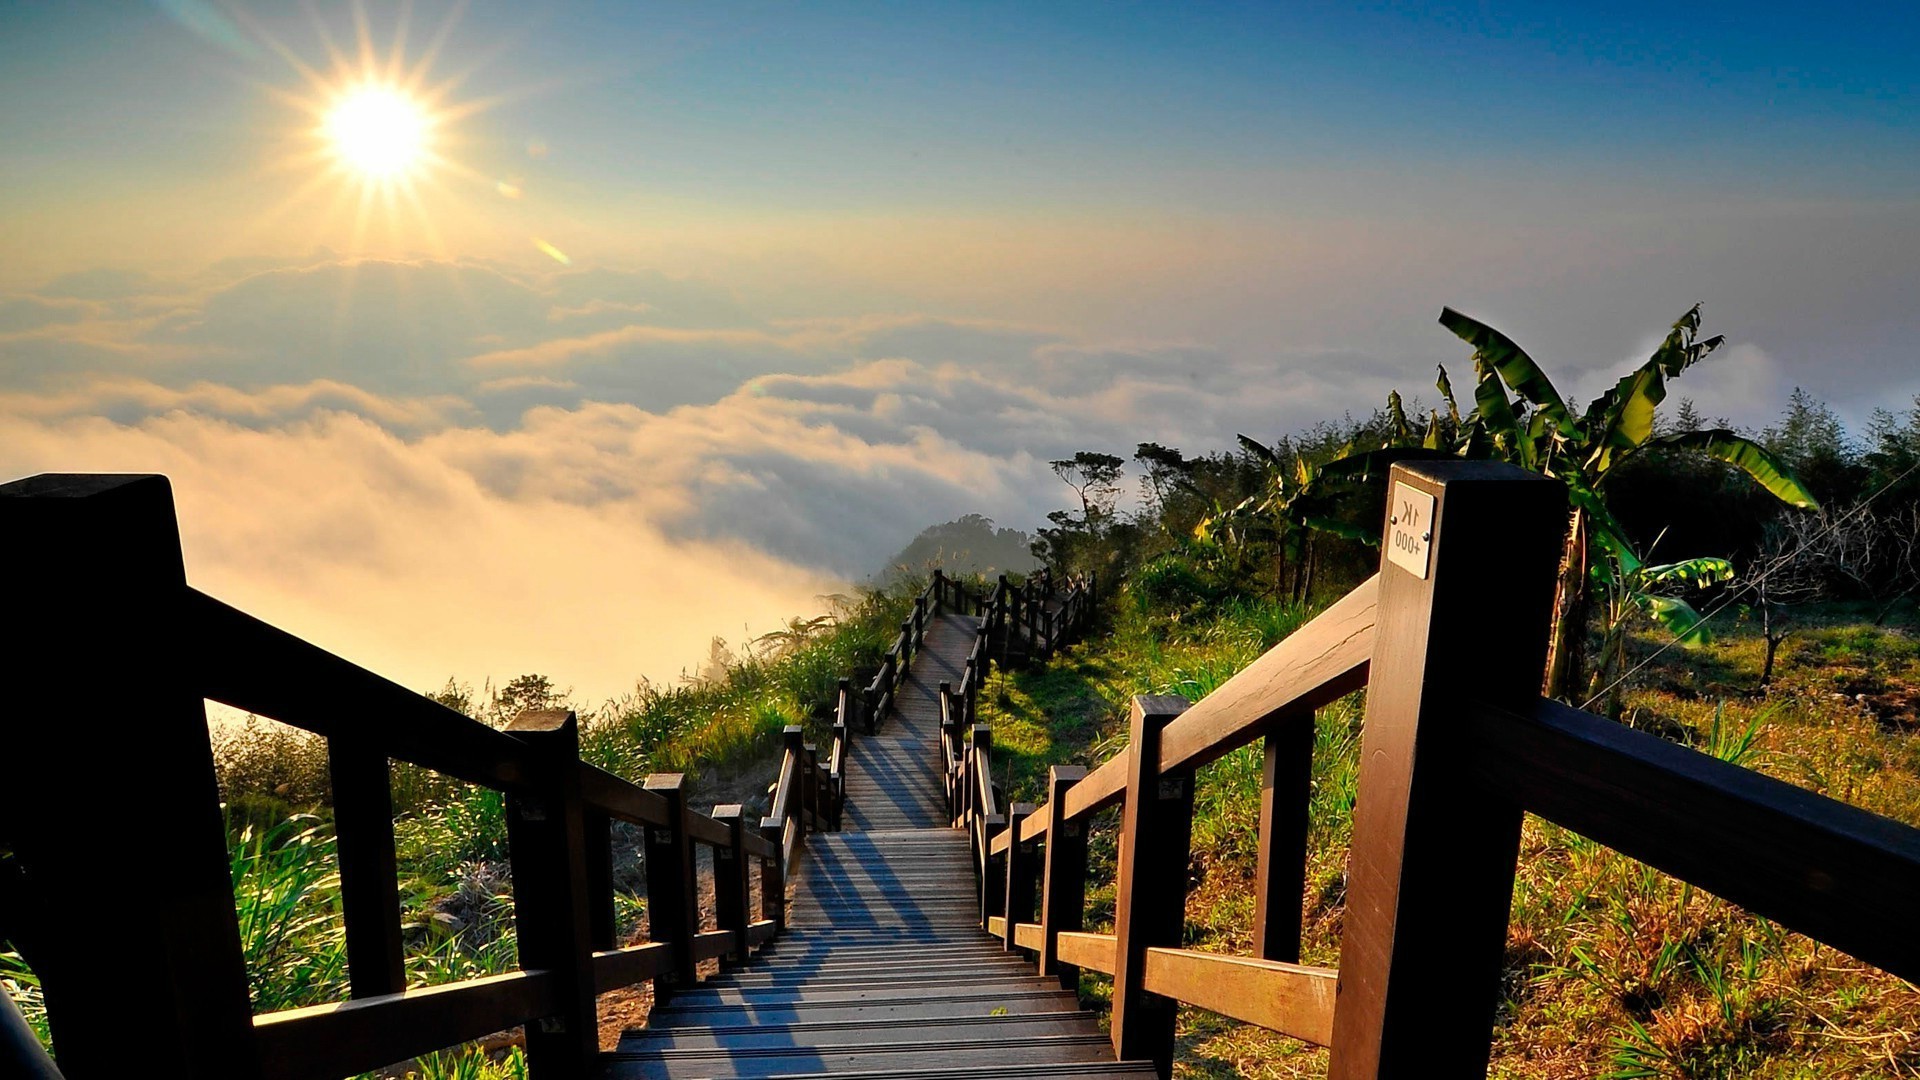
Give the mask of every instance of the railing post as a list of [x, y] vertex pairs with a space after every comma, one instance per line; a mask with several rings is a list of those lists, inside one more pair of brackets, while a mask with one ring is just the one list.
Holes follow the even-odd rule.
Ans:
[[761, 918], [773, 921], [776, 931], [784, 930], [786, 908], [783, 827], [769, 819], [763, 819], [759, 835], [773, 848], [773, 855], [761, 862]]
[[670, 942], [672, 969], [655, 979], [655, 1000], [666, 1001], [676, 989], [692, 987], [698, 977], [692, 947], [698, 928], [697, 884], [693, 845], [687, 834], [683, 773], [661, 773], [648, 775], [643, 788], [667, 800], [666, 824], [646, 826], [647, 919], [650, 940]]
[[1036, 808], [1032, 803], [1013, 803], [1006, 814], [1009, 839], [1005, 872], [1006, 886], [1003, 908], [1007, 931], [1004, 943], [1005, 951], [1015, 952], [1015, 928], [1017, 923], [1034, 921], [1034, 906], [1039, 865], [1036, 856], [1036, 841], [1020, 839], [1020, 829]]
[[1007, 576], [1002, 574], [998, 575], [993, 605], [989, 612], [993, 633], [997, 639], [999, 652], [999, 662], [1003, 670], [1007, 667], [1009, 658], [1009, 646], [1007, 638], [1008, 609], [1010, 593]]
[[534, 1077], [586, 1078], [597, 1067], [598, 1031], [588, 892], [587, 836], [580, 787], [579, 729], [573, 712], [563, 709], [522, 710], [505, 729], [525, 744], [534, 760], [535, 792], [508, 800], [508, 840], [514, 880], [516, 933], [522, 969], [551, 971], [561, 986], [561, 1013], [526, 1025], [528, 1065]]
[[[991, 764], [992, 731], [989, 724], [973, 724], [969, 792], [974, 801], [972, 812], [978, 836], [984, 841], [989, 835], [988, 817], [980, 792], [991, 792], [992, 783]], [[987, 845], [983, 842], [978, 844], [980, 924], [984, 929], [987, 920], [1004, 899], [1004, 865], [995, 862]]]
[[1514, 466], [1483, 462], [1446, 461], [1397, 464], [1392, 468], [1366, 711], [1329, 1075], [1333, 1080], [1482, 1075], [1486, 1072], [1522, 821], [1521, 809], [1477, 780], [1454, 721], [1466, 697], [1523, 708], [1537, 697], [1568, 510], [1562, 485]]
[[[202, 694], [193, 673], [205, 662], [180, 609], [187, 588], [170, 486], [163, 476], [41, 475], [0, 486], [0, 528], [12, 564], [6, 600], [15, 628], [31, 628], [10, 647], [9, 665], [25, 675], [12, 685], [15, 737], [36, 742], [34, 755], [8, 770], [7, 813], [0, 817], [0, 842], [12, 849], [17, 870], [5, 933], [42, 979], [60, 1067], [69, 1080], [147, 1076], [159, 1062], [176, 1075], [250, 1078], [259, 1074], [223, 824]], [[102, 789], [103, 777], [136, 784], [139, 829], [165, 843], [167, 883], [141, 898], [137, 1007], [129, 1007], [129, 940], [112, 929], [127, 924], [126, 862], [102, 857], [101, 840], [126, 834], [128, 802]], [[84, 696], [86, 723], [73, 722], [76, 694]]]
[[744, 963], [749, 955], [748, 929], [750, 892], [747, 859], [744, 849], [744, 810], [740, 804], [726, 804], [714, 807], [711, 817], [729, 830], [729, 844], [714, 849], [715, 912], [717, 928], [734, 934], [734, 945], [728, 956], [729, 962]]
[[1056, 649], [1055, 632], [1055, 611], [1049, 607], [1044, 613], [1044, 639], [1043, 656], [1050, 659]]
[[1188, 706], [1185, 698], [1141, 695], [1133, 698], [1128, 749], [1128, 785], [1122, 810], [1114, 920], [1116, 941], [1111, 1032], [1116, 1054], [1121, 1060], [1152, 1060], [1163, 1080], [1171, 1075], [1175, 1030], [1175, 1002], [1144, 990], [1144, 961], [1149, 947], [1180, 947], [1184, 934], [1184, 902], [1188, 871], [1194, 791], [1191, 770], [1163, 774], [1159, 768], [1160, 732]]
[[941, 615], [946, 599], [945, 593], [947, 584], [943, 571], [937, 568], [932, 571], [933, 616]]
[[401, 992], [406, 986], [391, 782], [388, 758], [375, 747], [348, 736], [334, 736], [327, 745], [351, 996], [361, 998]]
[[803, 789], [805, 793], [808, 813], [810, 817], [809, 831], [821, 831], [819, 826], [829, 818], [823, 810], [817, 746], [810, 742], [802, 743], [802, 766], [806, 779]]
[[1087, 841], [1085, 823], [1066, 818], [1064, 793], [1088, 774], [1083, 766], [1055, 766], [1050, 769], [1048, 785], [1048, 828], [1045, 841], [1041, 917], [1043, 947], [1039, 957], [1038, 974], [1057, 977], [1063, 989], [1078, 989], [1079, 968], [1058, 963], [1057, 936], [1064, 931], [1078, 931], [1083, 927], [1087, 862]]
[[1253, 953], [1258, 958], [1298, 963], [1299, 959], [1310, 813], [1312, 755], [1315, 741], [1315, 715], [1310, 709], [1285, 714], [1274, 722], [1264, 740], [1264, 759], [1258, 827], [1258, 860], [1256, 876]]

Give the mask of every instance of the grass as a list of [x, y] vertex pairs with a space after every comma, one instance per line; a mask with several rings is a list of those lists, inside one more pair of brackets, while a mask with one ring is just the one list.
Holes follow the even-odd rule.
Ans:
[[[1920, 1076], [1920, 990], [1549, 823], [1529, 817], [1524, 828], [1490, 1076], [1506, 1078], [1788, 1078]], [[1764, 644], [1749, 621], [1730, 619], [1709, 647], [1665, 650], [1624, 691], [1624, 723], [1913, 825], [1920, 825], [1920, 643], [1912, 611], [1877, 627], [1866, 610], [1833, 606], [1798, 613], [1771, 688], [1757, 688]], [[1211, 691], [1308, 616], [1295, 606], [1243, 598], [1195, 597], [1154, 581], [1155, 596], [1130, 587], [1109, 605], [1110, 624], [1038, 671], [993, 676], [981, 701], [1010, 798], [1038, 801], [1047, 763], [1095, 764], [1124, 746], [1127, 702], [1134, 693], [1180, 693], [1194, 700]], [[1187, 921], [1189, 947], [1242, 954], [1250, 952], [1260, 758], [1252, 745], [1207, 766], [1198, 777]], [[1363, 702], [1359, 694], [1321, 710], [1316, 729], [1303, 951], [1306, 962], [1337, 965]], [[1183, 1006], [1177, 1076], [1294, 1078], [1325, 1075], [1324, 1050]], [[1112, 916], [1113, 838], [1109, 819], [1092, 831], [1089, 901], [1093, 929]], [[1662, 642], [1651, 629], [1630, 638], [1631, 662], [1651, 656]], [[1082, 992], [1098, 1006], [1111, 992], [1105, 977], [1088, 975]]]

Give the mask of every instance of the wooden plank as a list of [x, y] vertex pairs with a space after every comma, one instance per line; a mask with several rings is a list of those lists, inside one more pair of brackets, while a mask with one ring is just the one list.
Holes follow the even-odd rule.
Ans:
[[756, 947], [774, 938], [779, 930], [778, 924], [768, 918], [751, 922], [748, 927], [748, 938], [750, 946]]
[[1036, 840], [1045, 838], [1049, 829], [1051, 814], [1051, 803], [1042, 803], [1022, 824], [1019, 831], [1019, 837], [1023, 840]]
[[696, 962], [721, 957], [728, 953], [734, 946], [734, 935], [730, 932], [725, 930], [701, 931], [693, 936], [691, 952]]
[[750, 858], [763, 860], [778, 857], [778, 847], [756, 831], [748, 831], [744, 837], [743, 846], [746, 853]]
[[593, 957], [597, 993], [604, 993], [654, 978], [671, 971], [673, 962], [671, 944], [662, 942], [650, 942], [641, 945], [612, 950], [595, 951]]
[[523, 749], [516, 739], [193, 589], [185, 590], [181, 635], [195, 643], [190, 670], [198, 695], [331, 738], [362, 736], [389, 755], [465, 781], [509, 791], [520, 791], [526, 780]]
[[1168, 695], [1138, 695], [1133, 699], [1126, 761], [1129, 769], [1121, 815], [1114, 919], [1116, 946], [1111, 1032], [1115, 1053], [1120, 1060], [1151, 1060], [1163, 1079], [1171, 1076], [1175, 1039], [1175, 1010], [1170, 1000], [1145, 991], [1144, 960], [1148, 948], [1177, 946], [1184, 940], [1184, 920], [1195, 784], [1190, 770], [1164, 773], [1159, 770], [1159, 735], [1188, 705], [1184, 698]]
[[1066, 819], [1078, 819], [1098, 810], [1118, 803], [1124, 794], [1127, 777], [1126, 755], [1122, 754], [1110, 758], [1067, 791], [1063, 799]]
[[517, 1025], [528, 1017], [550, 1015], [560, 1008], [557, 978], [545, 971], [523, 971], [399, 993], [261, 1015], [253, 1019], [253, 1036], [268, 1080], [336, 1080], [468, 1041]]
[[1329, 1072], [1330, 1080], [1407, 1076], [1477, 1076], [1486, 1072], [1522, 818], [1518, 805], [1490, 790], [1472, 771], [1471, 749], [1458, 724], [1460, 704], [1469, 696], [1524, 703], [1538, 696], [1567, 508], [1559, 483], [1500, 463], [1438, 461], [1395, 465], [1390, 476], [1389, 534], [1399, 517], [1434, 508], [1424, 528], [1424, 577], [1389, 559], [1378, 578], [1379, 623], [1375, 632], [1341, 948], [1341, 984]]
[[388, 757], [378, 749], [345, 736], [328, 741], [327, 746], [351, 992], [355, 998], [393, 994], [406, 989], [401, 911], [394, 837], [394, 813]]
[[583, 761], [580, 766], [582, 797], [589, 806], [610, 816], [641, 826], [665, 824], [667, 807], [665, 800], [622, 778]]
[[1287, 713], [1274, 723], [1265, 740], [1258, 832], [1259, 838], [1255, 888], [1254, 954], [1262, 959], [1293, 962], [1299, 961], [1310, 813], [1312, 758], [1315, 740], [1315, 713]]
[[1338, 970], [1171, 948], [1153, 948], [1147, 952], [1144, 983], [1148, 991], [1321, 1046], [1331, 1042]]
[[508, 843], [514, 883], [515, 923], [521, 967], [551, 972], [557, 1006], [554, 1014], [522, 1016], [546, 1022], [526, 1025], [526, 1050], [530, 1069], [550, 1077], [586, 1077], [591, 1070], [598, 1048], [592, 930], [584, 804], [581, 798], [577, 717], [565, 708], [522, 710], [504, 729], [528, 748], [535, 792], [508, 800]]
[[692, 840], [716, 848], [730, 845], [732, 841], [730, 830], [727, 826], [702, 813], [688, 810], [686, 829], [688, 837]]
[[1004, 940], [1006, 936], [1006, 918], [999, 916], [989, 916], [986, 921], [986, 928], [989, 935]]
[[1552, 701], [1537, 700], [1524, 711], [1473, 702], [1465, 714], [1478, 774], [1528, 810], [1907, 980], [1920, 982], [1920, 937], [1911, 930], [1913, 913], [1920, 910], [1920, 830]]
[[1014, 832], [1019, 826], [1019, 821], [1009, 822], [1008, 828], [994, 834], [989, 841], [989, 853], [995, 855], [1004, 854], [1011, 845], [1011, 838]]
[[1044, 934], [1038, 965], [1040, 975], [1056, 977], [1063, 989], [1078, 989], [1079, 969], [1058, 952], [1058, 938], [1062, 933], [1079, 931], [1083, 927], [1087, 862], [1087, 823], [1065, 818], [1066, 792], [1088, 776], [1085, 767], [1056, 765], [1050, 768], [1048, 784], [1049, 799], [1028, 821], [1045, 813], [1052, 819], [1048, 829], [1042, 871], [1041, 922]]
[[1114, 972], [1116, 943], [1114, 935], [1089, 933], [1076, 931], [1062, 931], [1057, 938], [1057, 953], [1061, 963], [1110, 975]]
[[1042, 949], [1045, 938], [1043, 926], [1036, 923], [1020, 923], [1015, 926], [1014, 937], [1014, 944], [1020, 948], [1030, 951], [1038, 952]]
[[1260, 737], [1271, 723], [1288, 714], [1318, 708], [1366, 685], [1368, 663], [1373, 647], [1379, 578], [1376, 574], [1199, 701], [1163, 734], [1160, 769], [1198, 768]]

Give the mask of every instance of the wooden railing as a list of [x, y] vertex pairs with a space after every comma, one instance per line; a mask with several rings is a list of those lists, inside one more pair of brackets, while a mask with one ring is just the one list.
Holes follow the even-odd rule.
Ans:
[[[1920, 903], [1920, 831], [1540, 697], [1538, 692], [1567, 505], [1560, 484], [1505, 466], [1461, 461], [1395, 465], [1383, 567], [1379, 573], [1197, 704], [1173, 696], [1134, 699], [1127, 750], [1094, 769], [1054, 766], [1043, 804], [1002, 807], [985, 781], [989, 740], [980, 740], [960, 824], [989, 836], [980, 892], [982, 925], [1072, 988], [1085, 968], [1114, 978], [1112, 1036], [1120, 1058], [1149, 1058], [1170, 1075], [1177, 1001], [1330, 1047], [1330, 1077], [1473, 1077], [1486, 1073], [1523, 814], [1534, 813], [1908, 980], [1920, 979], [1920, 940], [1909, 924]], [[1195, 770], [1256, 739], [1265, 741], [1253, 955], [1242, 958], [1182, 948]], [[1299, 964], [1314, 710], [1362, 686], [1368, 691], [1339, 968]], [[1088, 831], [1093, 813], [1120, 808], [1113, 932], [1084, 930]]]
[[[0, 830], [0, 926], [42, 979], [61, 1068], [69, 1080], [145, 1075], [157, 1061], [178, 1076], [318, 1080], [367, 1071], [523, 1024], [529, 1063], [539, 1077], [586, 1077], [597, 1068], [596, 995], [650, 979], [661, 997], [695, 982], [701, 961], [739, 962], [783, 926], [784, 880], [808, 829], [830, 827], [840, 814], [833, 784], [791, 728], [771, 816], [755, 831], [734, 805], [703, 814], [688, 808], [680, 774], [654, 774], [639, 786], [580, 761], [577, 718], [565, 710], [528, 710], [497, 731], [187, 586], [168, 481], [158, 476], [41, 476], [0, 487], [0, 523], [14, 572], [9, 605], [18, 643], [10, 655], [9, 789]], [[251, 1010], [203, 698], [324, 736], [331, 776], [351, 999], [257, 1016]], [[406, 986], [389, 762], [398, 760], [505, 793], [520, 971], [429, 987]], [[624, 948], [616, 938], [611, 831], [615, 819], [644, 828], [648, 941]], [[701, 929], [694, 847], [711, 847], [716, 927]], [[759, 917], [750, 912], [753, 866], [761, 873]]]

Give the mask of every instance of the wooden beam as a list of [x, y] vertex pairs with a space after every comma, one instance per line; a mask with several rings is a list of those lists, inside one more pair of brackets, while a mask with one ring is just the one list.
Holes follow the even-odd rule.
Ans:
[[[1035, 916], [1035, 906], [1038, 892], [1040, 867], [1036, 841], [1010, 842], [1006, 848], [1005, 889], [1002, 913], [1009, 925], [1032, 920]], [[1034, 813], [1035, 807], [1029, 803], [1013, 803], [1008, 810], [1008, 825], [999, 835], [1010, 838], [1017, 835], [1021, 823]], [[1012, 933], [1003, 934], [1006, 951], [1011, 952], [1018, 948]]]
[[1537, 700], [1524, 711], [1474, 703], [1464, 714], [1477, 770], [1489, 783], [1534, 813], [1912, 982], [1920, 981], [1920, 937], [1912, 929], [1913, 914], [1920, 909], [1920, 830], [1553, 701]]
[[548, 971], [523, 971], [394, 994], [266, 1014], [253, 1018], [250, 1042], [257, 1044], [267, 1080], [336, 1080], [478, 1038], [522, 1023], [527, 1017], [551, 1015], [560, 1008], [559, 981]]
[[1263, 735], [1268, 726], [1285, 715], [1314, 710], [1364, 686], [1373, 649], [1379, 574], [1357, 587], [1198, 702], [1162, 735], [1160, 769], [1198, 768]]
[[1151, 948], [1146, 956], [1145, 985], [1150, 992], [1319, 1045], [1331, 1042], [1338, 971], [1334, 969], [1170, 948]]
[[394, 994], [406, 989], [404, 945], [394, 835], [394, 814], [388, 757], [356, 735], [328, 740], [327, 747], [351, 993], [356, 998]]
[[1110, 975], [1115, 971], [1116, 942], [1114, 935], [1064, 931], [1057, 936], [1057, 951], [1061, 963]]
[[660, 795], [669, 802], [668, 824], [650, 827], [646, 831], [646, 870], [648, 894], [648, 935], [651, 941], [668, 943], [672, 947], [674, 962], [670, 970], [655, 980], [655, 1000], [666, 1001], [676, 989], [689, 988], [698, 980], [692, 942], [698, 931], [699, 910], [697, 901], [694, 853], [684, 825], [686, 814], [683, 773], [651, 774], [645, 780], [645, 789]]
[[1461, 703], [1469, 697], [1525, 703], [1538, 695], [1567, 511], [1565, 492], [1559, 483], [1499, 462], [1436, 461], [1392, 467], [1386, 549], [1402, 555], [1386, 560], [1381, 573], [1341, 950], [1340, 992], [1329, 1071], [1330, 1080], [1481, 1075], [1486, 1071], [1522, 817], [1519, 805], [1489, 789], [1473, 772], [1471, 747], [1458, 722]]
[[595, 951], [593, 958], [597, 993], [604, 993], [654, 978], [671, 970], [673, 962], [672, 949], [668, 943], [652, 942], [619, 949]]

